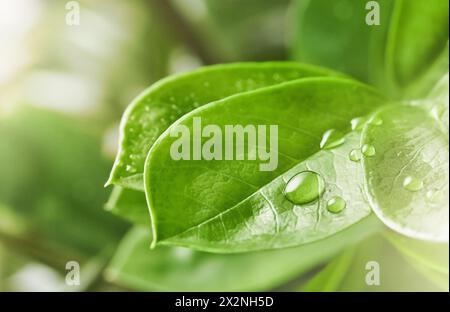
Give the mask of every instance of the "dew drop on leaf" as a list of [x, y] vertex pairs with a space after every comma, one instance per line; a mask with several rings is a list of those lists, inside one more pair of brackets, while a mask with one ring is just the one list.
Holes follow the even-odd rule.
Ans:
[[129, 165], [126, 166], [126, 171], [132, 173], [136, 172], [136, 170], [133, 166]]
[[407, 176], [403, 181], [403, 187], [407, 190], [412, 191], [414, 192], [419, 190], [422, 189], [423, 185], [423, 181], [417, 178], [411, 176]]
[[337, 196], [335, 197], [334, 197], [327, 202], [327, 210], [332, 213], [338, 213], [342, 211], [346, 207], [346, 203], [344, 199], [338, 196]]
[[284, 192], [285, 195], [288, 200], [295, 204], [306, 204], [317, 200], [324, 191], [325, 185], [323, 178], [317, 173], [312, 171], [304, 171], [297, 174], [290, 179], [286, 185]]
[[361, 148], [362, 154], [366, 157], [370, 157], [374, 156], [376, 152], [375, 148], [371, 145], [369, 144], [365, 144], [364, 146], [363, 144], [362, 150]]
[[357, 162], [361, 160], [362, 156], [361, 151], [358, 149], [353, 149], [349, 154], [349, 159], [354, 162]]
[[376, 116], [372, 118], [369, 121], [369, 122], [371, 125], [375, 125], [378, 126], [383, 124], [383, 120], [380, 117]]
[[331, 149], [336, 147], [344, 143], [345, 139], [343, 134], [337, 130], [331, 129], [324, 133], [322, 139], [320, 143], [320, 148], [323, 149]]
[[432, 203], [437, 203], [442, 202], [443, 198], [443, 193], [438, 190], [429, 190], [428, 192], [427, 190], [426, 196], [427, 200]]
[[357, 131], [362, 130], [362, 129], [366, 122], [366, 118], [362, 117], [356, 117], [358, 118], [353, 118], [350, 123], [351, 123], [351, 128], [353, 131]]

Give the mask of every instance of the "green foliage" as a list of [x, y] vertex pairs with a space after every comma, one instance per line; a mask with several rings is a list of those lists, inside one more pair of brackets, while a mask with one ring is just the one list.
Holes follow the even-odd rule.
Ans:
[[394, 1], [384, 0], [377, 1], [379, 8], [380, 25], [366, 25], [366, 16], [370, 11], [365, 8], [367, 0], [339, 0], [331, 2], [326, 0], [315, 0], [313, 1], [297, 1], [292, 11], [293, 39], [292, 53], [295, 59], [336, 69], [348, 73], [361, 80], [377, 85], [386, 93], [397, 98], [412, 98], [426, 94], [431, 86], [448, 70], [448, 35], [449, 5], [447, 0], [435, 0], [431, 6], [425, 1], [416, 1], [398, 0]]
[[3, 204], [14, 208], [13, 213], [16, 219], [23, 223], [20, 228], [27, 228], [21, 235], [50, 245], [59, 247], [84, 257], [97, 253], [107, 245], [117, 242], [128, 226], [100, 209], [106, 199], [105, 193], [99, 191], [109, 162], [101, 155], [99, 139], [93, 130], [86, 130], [86, 124], [69, 117], [28, 107], [24, 107], [10, 116], [2, 117], [0, 125], [0, 184], [0, 199]]
[[373, 216], [364, 220], [352, 227], [326, 239], [312, 244], [307, 244], [300, 247], [272, 251], [254, 252], [225, 255], [195, 251], [188, 248], [160, 246], [153, 250], [149, 250], [149, 229], [144, 227], [133, 228], [126, 236], [120, 245], [114, 258], [107, 271], [108, 279], [131, 288], [141, 290], [204, 291], [244, 291], [267, 290], [278, 287], [299, 275], [326, 261], [348, 246], [358, 242], [380, 229], [380, 222]]

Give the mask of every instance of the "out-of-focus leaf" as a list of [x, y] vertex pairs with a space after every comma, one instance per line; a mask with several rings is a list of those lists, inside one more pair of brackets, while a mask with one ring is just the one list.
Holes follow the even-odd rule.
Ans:
[[87, 129], [87, 125], [69, 117], [23, 106], [18, 112], [1, 120], [0, 133], [0, 201], [13, 209], [13, 213], [27, 225], [27, 235], [34, 237], [36, 241], [41, 240], [83, 254], [95, 254], [106, 246], [119, 240], [127, 227], [123, 222], [103, 211], [102, 206], [107, 196], [101, 185], [107, 173], [108, 161], [101, 156], [99, 137]]
[[257, 291], [273, 289], [322, 263], [346, 247], [362, 240], [380, 229], [380, 223], [373, 214], [354, 226], [326, 239], [299, 247], [280, 250], [226, 255], [200, 252], [184, 248], [159, 246], [153, 250], [149, 249], [150, 232], [147, 228], [137, 227], [131, 230], [123, 240], [108, 270], [107, 277], [113, 281], [133, 289], [142, 290], [199, 291]]
[[[393, 291], [448, 291], [448, 276], [438, 274], [440, 278], [447, 279], [447, 285], [436, 283], [436, 278], [430, 279], [430, 276], [425, 274], [423, 270], [418, 270], [416, 266], [411, 264], [400, 252], [379, 235], [377, 235], [363, 241], [356, 246], [355, 253], [351, 265], [339, 287], [338, 291], [392, 292]], [[379, 285], [373, 284], [377, 279], [377, 270], [379, 273]]]
[[115, 185], [108, 201], [105, 205], [105, 209], [119, 216], [123, 217], [133, 223], [145, 225], [150, 226], [150, 216], [147, 205], [145, 195], [143, 192], [133, 190], [129, 189], [125, 189]]
[[446, 48], [448, 44], [449, 30], [449, 2], [446, 0], [435, 0], [431, 6], [427, 1], [416, 1], [400, 0], [395, 2], [386, 46], [386, 55], [387, 69], [388, 73], [400, 87], [404, 87], [423, 76], [430, 68], [437, 59], [444, 53], [448, 55]]
[[299, 60], [340, 70], [379, 87], [386, 93], [396, 98], [413, 98], [425, 95], [436, 81], [448, 70], [448, 31], [449, 9], [447, 0], [437, 0], [431, 5], [425, 1], [410, 1], [406, 0], [390, 1], [378, 0], [380, 25], [367, 25], [366, 17], [373, 8], [366, 9], [367, 0], [337, 0], [332, 2], [325, 0], [297, 1], [292, 11], [294, 23], [294, 33], [292, 37], [293, 58]]
[[318, 64], [344, 72], [364, 81], [372, 82], [372, 69], [380, 70], [380, 66], [384, 59], [384, 39], [387, 28], [390, 22], [391, 9], [393, 1], [379, 0], [380, 6], [380, 26], [367, 26], [366, 21], [366, 0], [337, 0], [333, 1], [323, 0], [307, 0], [303, 1], [295, 1], [291, 12], [293, 20], [292, 45], [292, 55], [294, 59], [314, 64]]
[[206, 5], [208, 14], [206, 20], [214, 32], [208, 35], [214, 36], [214, 41], [219, 41], [223, 45], [229, 61], [256, 60], [260, 61], [281, 59], [285, 57], [285, 45], [284, 41], [286, 29], [285, 20], [289, 0], [248, 0], [244, 1], [234, 0], [203, 0]]
[[348, 270], [351, 270], [351, 264], [353, 257], [354, 253], [354, 249], [350, 249], [342, 252], [337, 258], [333, 260], [322, 270], [317, 274], [304, 286], [299, 290], [309, 292], [333, 292], [337, 291]]
[[426, 267], [433, 271], [441, 273], [448, 276], [449, 272], [449, 243], [432, 243], [406, 237], [394, 232], [389, 232], [385, 235], [390, 242], [412, 260], [418, 263], [418, 265]]

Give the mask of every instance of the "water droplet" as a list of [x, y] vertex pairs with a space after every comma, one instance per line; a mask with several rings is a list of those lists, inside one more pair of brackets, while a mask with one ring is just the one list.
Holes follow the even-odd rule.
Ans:
[[273, 75], [273, 79], [276, 81], [280, 81], [282, 78], [280, 74], [276, 73]]
[[210, 82], [206, 81], [203, 83], [204, 87], [209, 87], [210, 86]]
[[354, 162], [357, 162], [361, 160], [362, 156], [361, 151], [358, 149], [353, 149], [349, 154], [349, 159]]
[[364, 144], [361, 150], [362, 154], [366, 157], [370, 157], [374, 156], [376, 152], [375, 148], [372, 145], [368, 144]]
[[426, 196], [427, 200], [432, 203], [438, 203], [442, 201], [443, 200], [443, 196], [441, 191], [440, 193], [439, 190], [429, 190], [428, 192], [427, 190]]
[[336, 147], [344, 143], [345, 139], [343, 134], [336, 130], [332, 129], [327, 131], [323, 134], [323, 135], [322, 139], [320, 143], [320, 148], [323, 149], [331, 149]]
[[371, 125], [375, 125], [378, 126], [383, 124], [383, 120], [379, 117], [377, 116], [372, 117], [369, 121], [369, 122]]
[[306, 204], [314, 201], [319, 198], [324, 191], [325, 185], [323, 178], [317, 173], [312, 171], [304, 171], [298, 174], [297, 174], [290, 179], [286, 185], [284, 192], [285, 195], [288, 200], [295, 204]]
[[356, 117], [358, 118], [353, 118], [350, 123], [351, 123], [351, 129], [354, 131], [358, 131], [362, 130], [362, 129], [366, 122], [367, 121], [365, 117]]
[[407, 176], [403, 181], [403, 187], [407, 190], [412, 191], [414, 192], [419, 190], [422, 189], [423, 185], [423, 181], [414, 177], [410, 176]]
[[133, 166], [129, 165], [126, 166], [126, 171], [130, 173], [132, 173], [136, 172], [136, 170]]
[[327, 202], [327, 210], [332, 213], [338, 213], [342, 211], [346, 207], [346, 203], [344, 199], [338, 196], [337, 196], [335, 197], [334, 197]]
[[439, 120], [442, 117], [444, 110], [442, 107], [436, 105], [432, 107], [430, 112], [431, 114], [434, 118]]

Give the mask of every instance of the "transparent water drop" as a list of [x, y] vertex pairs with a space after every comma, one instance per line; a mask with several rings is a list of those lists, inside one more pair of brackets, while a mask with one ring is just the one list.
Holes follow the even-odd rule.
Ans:
[[383, 124], [383, 120], [379, 117], [377, 116], [372, 117], [369, 121], [369, 122], [371, 125], [375, 125], [378, 126]]
[[327, 210], [332, 213], [338, 213], [345, 209], [346, 205], [346, 201], [342, 198], [338, 196], [337, 196], [335, 197], [334, 197], [327, 202]]
[[442, 202], [443, 198], [443, 194], [439, 190], [433, 189], [435, 190], [431, 190], [427, 191], [426, 196], [427, 201], [431, 202], [432, 203], [437, 203]]
[[126, 171], [130, 173], [132, 173], [136, 172], [136, 170], [133, 166], [129, 165], [126, 166]]
[[362, 155], [364, 155], [366, 157], [370, 157], [374, 156], [376, 152], [375, 148], [371, 145], [369, 144], [365, 144], [361, 149]]
[[336, 147], [339, 146], [345, 142], [345, 140], [344, 135], [340, 132], [336, 130], [332, 129], [330, 129], [324, 133], [322, 139], [320, 143], [320, 148], [323, 149], [331, 149]]
[[420, 179], [416, 178], [412, 176], [407, 176], [403, 181], [403, 187], [407, 190], [414, 192], [419, 190], [423, 188], [423, 181]]
[[295, 204], [306, 204], [314, 201], [318, 199], [325, 190], [325, 184], [323, 179], [318, 173], [311, 171], [304, 171], [299, 173], [294, 176], [288, 181], [284, 190], [284, 194], [288, 200]]
[[361, 151], [358, 149], [352, 149], [354, 150], [350, 151], [349, 155], [349, 159], [354, 162], [357, 162], [361, 160], [362, 156]]
[[351, 123], [351, 129], [354, 131], [361, 131], [364, 126], [367, 120], [365, 117], [356, 117], [358, 118], [353, 118], [350, 123]]

